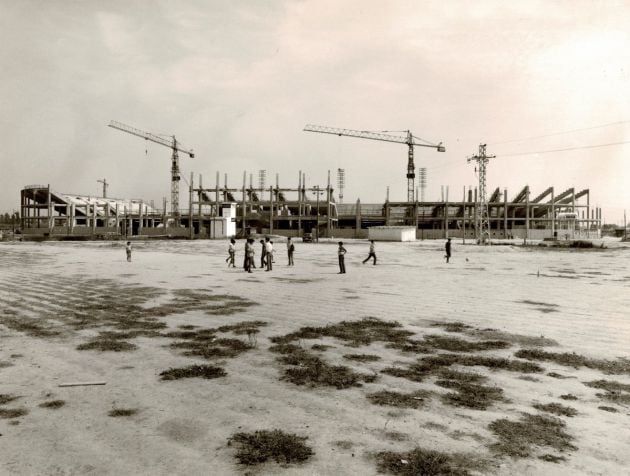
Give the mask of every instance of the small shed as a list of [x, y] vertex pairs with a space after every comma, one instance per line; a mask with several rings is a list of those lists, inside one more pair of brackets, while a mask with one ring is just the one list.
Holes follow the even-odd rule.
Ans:
[[377, 226], [368, 228], [368, 239], [376, 241], [397, 241], [399, 242], [416, 241], [416, 230], [414, 227], [402, 226]]

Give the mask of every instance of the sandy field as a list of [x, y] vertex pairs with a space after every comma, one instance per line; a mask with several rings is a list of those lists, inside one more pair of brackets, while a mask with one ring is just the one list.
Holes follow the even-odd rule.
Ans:
[[[227, 242], [134, 241], [133, 262], [126, 262], [123, 243], [0, 243], [0, 475], [342, 475], [403, 474], [423, 474], [623, 475], [630, 471], [630, 247], [611, 242], [606, 250], [559, 250], [512, 246], [479, 247], [454, 241], [452, 263], [443, 261], [443, 242], [377, 243], [378, 266], [360, 263], [368, 254], [368, 242], [347, 240], [346, 275], [338, 274], [335, 240], [312, 245], [296, 241], [295, 266], [287, 267], [285, 243], [278, 243], [273, 272], [242, 271], [242, 241], [238, 242], [237, 268], [226, 267]], [[301, 460], [246, 464], [236, 456], [245, 446], [236, 434], [279, 429], [311, 449]], [[193, 365], [204, 365], [217, 374], [203, 377], [163, 379]], [[59, 384], [101, 382], [105, 385], [63, 386]]]

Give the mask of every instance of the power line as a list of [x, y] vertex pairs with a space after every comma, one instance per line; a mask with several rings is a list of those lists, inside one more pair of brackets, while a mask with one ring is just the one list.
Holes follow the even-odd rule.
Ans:
[[499, 157], [508, 157], [528, 155], [541, 154], [567, 151], [598, 148], [602, 147], [606, 147], [625, 144], [630, 143], [630, 140], [624, 141], [609, 143], [593, 145], [573, 147], [567, 148], [553, 149], [537, 151], [524, 152], [508, 154], [498, 154]]
[[489, 143], [489, 145], [497, 145], [536, 139], [549, 137], [590, 130], [619, 125], [630, 123], [630, 120], [626, 120], [624, 121], [620, 121], [599, 125], [583, 128], [574, 129], [570, 130], [547, 134], [535, 136], [528, 137], [520, 139], [513, 139], [504, 141]]

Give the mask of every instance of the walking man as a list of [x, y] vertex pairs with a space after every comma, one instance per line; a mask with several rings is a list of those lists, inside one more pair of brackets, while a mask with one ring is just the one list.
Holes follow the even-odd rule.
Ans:
[[450, 263], [449, 262], [451, 255], [451, 238], [448, 238], [446, 243], [445, 244], [445, 255], [446, 263]]
[[254, 257], [255, 253], [254, 248], [254, 241], [252, 238], [248, 238], [245, 246], [246, 260], [246, 271], [250, 273], [252, 273], [251, 269], [254, 264]]
[[338, 250], [338, 256], [340, 272], [337, 274], [344, 274], [346, 273], [345, 266], [345, 255], [347, 251], [343, 246], [343, 242], [338, 242], [339, 247]]
[[295, 249], [294, 245], [291, 239], [291, 237], [288, 237], [287, 242], [288, 262], [288, 266], [292, 266], [294, 265], [293, 258], [294, 249]]
[[235, 267], [235, 242], [234, 238], [232, 238], [229, 245], [228, 250], [228, 256], [226, 260], [226, 263], [228, 263], [228, 267]]
[[370, 258], [373, 258], [373, 265], [377, 265], [376, 264], [377, 257], [376, 259], [374, 240], [370, 240], [370, 244], [369, 253], [368, 257], [361, 263], [365, 264]]
[[264, 244], [266, 256], [266, 263], [267, 267], [266, 271], [271, 271], [272, 269], [273, 257], [273, 246], [269, 239], [270, 238], [266, 238]]

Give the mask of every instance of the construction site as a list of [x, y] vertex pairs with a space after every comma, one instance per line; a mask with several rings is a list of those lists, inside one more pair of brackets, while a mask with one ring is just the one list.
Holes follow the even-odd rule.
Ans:
[[486, 168], [490, 158], [483, 143], [476, 155], [468, 158], [479, 170], [479, 186], [463, 188], [456, 199], [449, 198], [449, 187], [443, 188], [440, 200], [425, 200], [426, 168], [420, 168], [418, 185], [414, 157], [414, 147], [429, 147], [443, 153], [445, 146], [418, 140], [409, 130], [405, 136], [307, 125], [305, 131], [404, 144], [408, 146], [407, 181], [407, 202], [397, 202], [387, 199], [381, 203], [342, 203], [346, 171], [338, 169], [334, 178], [329, 170], [326, 186], [308, 184], [306, 174], [300, 171], [295, 183], [281, 186], [279, 173], [275, 175], [275, 184], [266, 186], [266, 170], [259, 170], [256, 184], [253, 173], [244, 172], [241, 180], [231, 186], [227, 175], [217, 172], [213, 186], [203, 186], [203, 176], [191, 174], [188, 183], [188, 208], [180, 207], [180, 182], [179, 153], [194, 157], [194, 152], [181, 147], [175, 137], [165, 138], [112, 120], [110, 127], [171, 149], [171, 183], [170, 208], [164, 198], [161, 208], [143, 199], [108, 198], [106, 179], [98, 180], [103, 186], [102, 196], [98, 197], [59, 192], [49, 185], [28, 185], [21, 190], [20, 211], [22, 235], [26, 239], [111, 239], [146, 238], [218, 239], [229, 237], [244, 237], [253, 234], [274, 234], [284, 236], [318, 238], [368, 238], [370, 227], [402, 227], [415, 229], [416, 239], [462, 238], [487, 243], [494, 239], [573, 240], [600, 238], [602, 209], [591, 206], [590, 190], [571, 188], [558, 192], [552, 185], [541, 191], [531, 191], [527, 184], [516, 193], [497, 187], [491, 190], [486, 183]]

